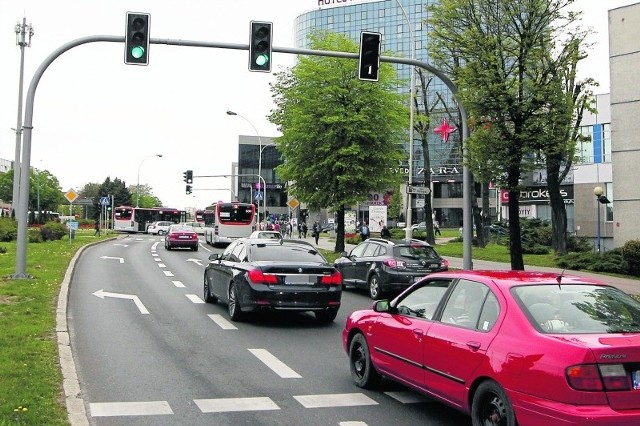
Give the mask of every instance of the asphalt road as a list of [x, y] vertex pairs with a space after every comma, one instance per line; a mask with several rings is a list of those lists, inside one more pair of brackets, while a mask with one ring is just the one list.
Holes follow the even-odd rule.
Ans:
[[[346, 317], [351, 311], [370, 306], [372, 302], [364, 292], [345, 291], [338, 317], [331, 325], [318, 325], [311, 314], [270, 315], [255, 317], [246, 322], [234, 323], [229, 320], [225, 305], [202, 303], [203, 269], [211, 247], [202, 245], [198, 252], [182, 250], [165, 251], [160, 237], [138, 235], [109, 241], [89, 247], [72, 263], [67, 307], [59, 307], [60, 318], [65, 310], [71, 346], [60, 345], [72, 351], [72, 359], [63, 359], [67, 400], [71, 402], [70, 416], [74, 425], [211, 425], [253, 424], [268, 425], [340, 425], [347, 426], [386, 425], [399, 423], [454, 426], [471, 424], [469, 418], [452, 409], [391, 382], [374, 391], [358, 389], [350, 378], [347, 356], [342, 348], [341, 333]], [[59, 336], [64, 336], [65, 326], [59, 323]], [[78, 380], [74, 389], [74, 372]]]

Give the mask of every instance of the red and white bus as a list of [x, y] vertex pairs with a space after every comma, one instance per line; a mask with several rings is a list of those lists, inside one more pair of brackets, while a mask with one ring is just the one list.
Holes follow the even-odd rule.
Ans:
[[169, 221], [175, 223], [186, 222], [186, 211], [173, 208], [158, 207], [152, 208], [148, 208], [125, 206], [120, 206], [115, 208], [114, 213], [114, 231], [118, 231], [131, 233], [146, 232], [150, 223], [158, 221]]
[[205, 214], [206, 210], [202, 209], [197, 209], [195, 210], [195, 214], [194, 221], [197, 222], [205, 224]]
[[215, 246], [219, 244], [228, 244], [238, 238], [249, 237], [255, 229], [256, 221], [256, 209], [255, 205], [250, 203], [230, 202], [219, 202], [206, 208], [204, 213], [205, 227], [205, 243]]

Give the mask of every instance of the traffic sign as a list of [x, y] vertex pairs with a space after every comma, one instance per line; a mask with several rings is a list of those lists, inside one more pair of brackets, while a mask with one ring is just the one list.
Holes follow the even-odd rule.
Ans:
[[288, 206], [293, 210], [294, 210], [299, 206], [299, 202], [296, 198], [292, 198], [287, 201]]
[[101, 197], [100, 199], [100, 203], [102, 206], [106, 206], [109, 205], [109, 197]]
[[73, 189], [69, 189], [64, 195], [67, 200], [71, 203], [73, 203], [79, 196], [78, 192], [77, 194]]
[[420, 194], [427, 195], [431, 193], [431, 189], [429, 187], [423, 186], [407, 186], [407, 193], [412, 194]]
[[255, 193], [255, 200], [263, 200], [263, 192], [259, 191]]

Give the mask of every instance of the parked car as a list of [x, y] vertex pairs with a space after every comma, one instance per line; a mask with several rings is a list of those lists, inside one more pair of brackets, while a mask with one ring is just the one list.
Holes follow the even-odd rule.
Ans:
[[437, 399], [470, 415], [474, 425], [619, 425], [640, 425], [640, 304], [625, 293], [600, 281], [588, 278], [543, 272], [507, 271], [450, 271], [427, 276], [390, 302], [386, 300], [376, 301], [370, 309], [357, 311], [348, 316], [342, 335], [343, 346], [348, 355], [351, 375], [356, 385], [365, 388], [373, 386], [384, 376]]
[[168, 231], [170, 226], [174, 224], [173, 222], [167, 221], [155, 221], [157, 222], [153, 222], [148, 226], [147, 231], [147, 233], [154, 235], [165, 235]]
[[334, 231], [335, 229], [335, 223], [328, 223], [321, 227], [321, 232], [327, 232]]
[[189, 248], [194, 251], [198, 251], [199, 245], [198, 235], [191, 226], [178, 224], [173, 224], [169, 229], [165, 238], [165, 249], [170, 250], [174, 248]]
[[397, 228], [403, 229], [406, 228], [406, 222], [397, 222], [396, 227]]
[[424, 221], [417, 224], [412, 225], [411, 227], [413, 231], [426, 231], [426, 221], [425, 223]]
[[204, 235], [205, 228], [205, 224], [201, 222], [185, 222], [180, 224], [184, 225], [191, 226], [198, 235]]
[[312, 311], [318, 322], [327, 323], [335, 319], [341, 303], [342, 276], [312, 245], [291, 240], [259, 239], [242, 239], [232, 242], [221, 255], [216, 253], [210, 255], [208, 264], [204, 273], [204, 300], [208, 303], [215, 303], [219, 300], [227, 304], [230, 318], [234, 321], [241, 321], [248, 312], [273, 311]]
[[283, 238], [282, 234], [278, 231], [253, 231], [249, 238], [254, 239], [271, 239], [282, 240]]
[[335, 262], [335, 266], [342, 274], [345, 287], [367, 288], [371, 299], [380, 299], [386, 294], [399, 293], [421, 278], [431, 273], [448, 270], [448, 261], [440, 256], [430, 244], [420, 240], [390, 240], [378, 238], [369, 238], [352, 249], [350, 253], [344, 252]]

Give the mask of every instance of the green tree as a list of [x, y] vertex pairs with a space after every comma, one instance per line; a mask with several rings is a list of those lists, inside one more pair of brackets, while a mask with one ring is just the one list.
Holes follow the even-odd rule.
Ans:
[[[31, 168], [30, 172], [29, 181], [28, 209], [32, 212], [29, 218], [29, 222], [36, 222], [36, 217], [35, 212], [39, 209], [42, 211], [57, 211], [58, 205], [64, 202], [64, 199], [58, 179], [48, 171]], [[6, 201], [12, 200], [13, 194], [13, 170], [8, 171], [0, 174], [0, 198]]]
[[394, 218], [397, 222], [403, 210], [402, 195], [399, 187], [393, 191], [390, 200], [387, 212], [389, 218]]
[[100, 186], [98, 192], [93, 198], [93, 202], [96, 214], [96, 220], [100, 211], [100, 197], [105, 196], [109, 196], [113, 197], [113, 204], [117, 206], [125, 205], [132, 206], [132, 196], [126, 186], [125, 182], [117, 178], [115, 178], [112, 182], [110, 177], [107, 177], [104, 182]]
[[[399, 83], [392, 65], [385, 63], [381, 64], [378, 82], [364, 82], [357, 79], [357, 65], [351, 60], [320, 56], [301, 56], [298, 63], [291, 69], [276, 73], [276, 81], [271, 87], [276, 106], [269, 118], [284, 135], [275, 141], [284, 163], [276, 169], [281, 178], [290, 182], [289, 192], [313, 209], [327, 208], [337, 212], [337, 234], [335, 252], [344, 251], [344, 207], [366, 201], [369, 192], [379, 192], [398, 185], [400, 177], [392, 172], [392, 166], [404, 158], [398, 143], [406, 133], [407, 107], [396, 89]], [[326, 32], [310, 35], [310, 47], [314, 50], [357, 52], [359, 47], [344, 35]]]
[[558, 69], [567, 69], [574, 59], [573, 50], [561, 48], [580, 38], [569, 29], [577, 15], [566, 10], [573, 0], [529, 0], [525, 2], [485, 0], [442, 0], [437, 4], [430, 7], [430, 53], [435, 63], [451, 74], [459, 89], [458, 97], [475, 119], [476, 128], [468, 141], [470, 165], [483, 182], [491, 178], [509, 191], [509, 222], [511, 269], [524, 270], [519, 213], [519, 195], [521, 176], [535, 166], [535, 154], [539, 152], [545, 140], [549, 121], [567, 119], [566, 108], [556, 110], [557, 100], [564, 96], [562, 86], [553, 82]]

